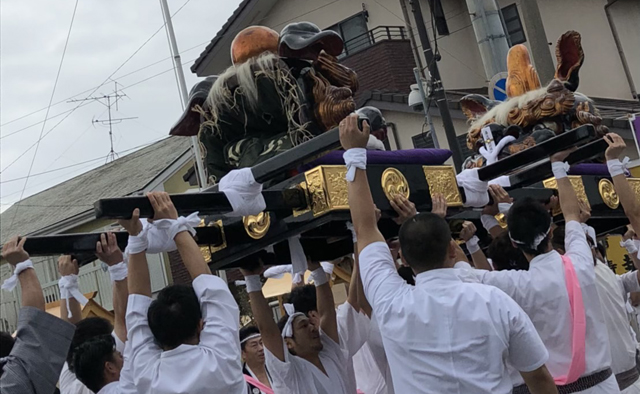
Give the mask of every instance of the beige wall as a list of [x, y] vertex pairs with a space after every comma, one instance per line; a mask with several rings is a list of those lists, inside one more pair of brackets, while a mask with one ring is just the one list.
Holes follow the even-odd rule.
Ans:
[[[538, 0], [540, 10], [548, 40], [554, 44], [549, 50], [554, 50], [557, 39], [565, 32], [569, 30], [575, 30], [581, 33], [583, 49], [585, 53], [585, 62], [580, 71], [580, 82], [579, 91], [590, 96], [626, 99], [632, 99], [630, 91], [607, 19], [604, 10], [605, 0]], [[635, 20], [635, 29], [631, 29], [625, 31], [638, 31], [640, 22], [640, 14], [637, 13], [639, 7], [635, 7], [636, 11]], [[631, 26], [634, 16], [628, 15], [625, 24]], [[640, 46], [636, 45], [635, 54], [640, 51]], [[632, 48], [625, 51], [631, 53], [635, 52]], [[624, 41], [631, 42], [626, 37]], [[638, 36], [636, 32], [636, 43]]]
[[189, 183], [184, 181], [183, 177], [193, 165], [192, 160], [186, 164], [176, 172], [168, 179], [163, 184], [165, 192], [170, 193], [184, 193], [189, 189], [196, 188], [189, 185]]

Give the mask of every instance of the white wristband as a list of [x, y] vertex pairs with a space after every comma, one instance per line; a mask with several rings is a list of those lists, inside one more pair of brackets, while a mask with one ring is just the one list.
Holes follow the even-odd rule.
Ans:
[[364, 170], [366, 169], [367, 159], [367, 150], [364, 148], [351, 148], [344, 153], [343, 156], [347, 169], [346, 178], [348, 182], [353, 182], [355, 178], [356, 170], [357, 168]]
[[481, 215], [481, 221], [483, 225], [484, 228], [488, 231], [493, 228], [497, 226], [499, 227], [500, 225], [498, 221], [494, 216], [486, 214], [482, 214], [484, 215]]
[[11, 291], [17, 286], [18, 280], [18, 275], [25, 270], [30, 268], [33, 269], [33, 262], [29, 259], [17, 264], [15, 267], [13, 275], [5, 280], [1, 287], [4, 290]]
[[250, 275], [245, 277], [246, 287], [247, 293], [256, 292], [262, 291], [262, 285], [260, 277], [260, 275]]
[[326, 284], [328, 281], [327, 275], [323, 268], [321, 267], [320, 267], [310, 273], [310, 277], [313, 281], [315, 286], [317, 287]]
[[63, 276], [59, 279], [58, 284], [60, 291], [60, 295], [61, 299], [65, 299], [67, 304], [68, 316], [70, 319], [72, 316], [72, 312], [70, 306], [70, 299], [73, 298], [77, 300], [81, 305], [85, 305], [89, 300], [80, 292], [79, 287], [78, 280], [78, 276], [74, 274], [71, 275]]
[[135, 236], [129, 235], [127, 246], [125, 250], [125, 254], [129, 255], [130, 254], [136, 254], [144, 252], [148, 249], [148, 244], [147, 233], [149, 227], [143, 225], [143, 230], [139, 234]]
[[479, 239], [477, 236], [473, 236], [472, 238], [467, 241], [466, 242], [467, 249], [471, 255], [481, 250], [480, 246], [479, 245]]
[[638, 248], [636, 244], [633, 239], [628, 239], [620, 242], [620, 246], [625, 248], [627, 250], [628, 254], [632, 254], [638, 252]]
[[627, 174], [628, 170], [627, 166], [630, 158], [626, 157], [621, 162], [619, 159], [607, 160], [607, 167], [612, 178], [618, 175]]
[[567, 173], [570, 167], [567, 162], [552, 162], [552, 170], [553, 174], [557, 181], [559, 179], [565, 178], [567, 177]]
[[179, 232], [187, 231], [194, 235], [196, 234], [195, 228], [200, 224], [199, 212], [195, 212], [185, 218], [186, 217], [181, 216], [176, 219], [161, 219], [154, 222], [155, 226], [160, 229], [168, 229], [169, 239], [173, 240]]
[[108, 267], [108, 270], [110, 274], [110, 277], [112, 282], [121, 281], [127, 278], [128, 274], [128, 267], [126, 263], [122, 262], [119, 263]]

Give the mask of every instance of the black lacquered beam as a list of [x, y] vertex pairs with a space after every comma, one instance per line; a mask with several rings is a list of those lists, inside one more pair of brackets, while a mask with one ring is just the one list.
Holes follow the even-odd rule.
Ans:
[[[510, 182], [511, 186], [506, 189], [515, 189], [530, 185], [544, 180], [552, 176], [551, 162], [547, 161], [536, 166], [510, 176]], [[599, 157], [603, 155], [608, 146], [604, 139], [598, 139], [587, 144], [581, 147], [569, 155], [566, 160], [571, 165], [576, 164]]]
[[[177, 194], [171, 195], [171, 199], [180, 215], [188, 215], [198, 210], [201, 216], [227, 213], [232, 211], [231, 205], [223, 192], [203, 192], [190, 194]], [[152, 218], [155, 213], [147, 196], [130, 197], [102, 199], [94, 203], [96, 218], [124, 219], [129, 218], [135, 208], [140, 208], [140, 217]], [[268, 211], [289, 211], [296, 209], [305, 208], [307, 204], [304, 191], [294, 188], [290, 189], [262, 191]]]
[[[23, 248], [32, 256], [45, 256], [63, 254], [69, 254], [74, 256], [78, 261], [81, 266], [96, 259], [95, 256], [96, 245], [100, 240], [101, 233], [81, 233], [77, 234], [66, 234], [28, 237]], [[196, 228], [196, 242], [201, 245], [208, 245], [217, 246], [223, 244], [223, 237], [220, 228], [216, 225], [205, 227], [200, 227]], [[122, 251], [126, 248], [128, 240], [128, 234], [125, 232], [115, 232], [118, 245]]]
[[595, 136], [595, 128], [591, 125], [584, 125], [559, 135], [523, 151], [500, 160], [495, 163], [479, 169], [478, 172], [479, 179], [483, 181], [489, 181], [517, 169], [543, 159], [553, 154], [570, 148], [588, 140]]
[[[339, 132], [338, 128], [334, 128], [307, 141], [293, 148], [279, 154], [251, 168], [255, 180], [260, 183], [264, 183], [289, 170], [296, 168], [307, 160], [325, 153], [340, 147]], [[205, 190], [208, 191], [217, 191], [217, 185]]]

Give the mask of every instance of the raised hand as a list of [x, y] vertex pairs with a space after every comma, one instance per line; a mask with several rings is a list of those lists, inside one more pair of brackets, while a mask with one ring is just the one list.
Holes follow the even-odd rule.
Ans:
[[573, 147], [566, 150], [559, 152], [556, 153], [551, 156], [550, 157], [550, 161], [553, 162], [564, 162], [567, 157], [577, 149], [577, 147]]
[[460, 234], [461, 239], [465, 241], [466, 242], [470, 240], [476, 233], [477, 231], [476, 227], [472, 222], [466, 221], [463, 224]]
[[358, 114], [353, 113], [341, 121], [339, 125], [340, 141], [344, 151], [353, 148], [366, 148], [369, 139], [370, 131], [369, 125], [367, 121], [363, 121], [363, 130], [360, 130], [358, 126]]
[[174, 220], [178, 218], [178, 214], [176, 209], [173, 203], [170, 198], [169, 194], [165, 192], [151, 192], [147, 195], [151, 203], [154, 210], [154, 220], [167, 219], [172, 219]]
[[511, 198], [507, 191], [501, 186], [496, 184], [490, 184], [489, 187], [489, 192], [495, 204], [502, 203], [513, 203], [513, 198]]
[[26, 241], [27, 237], [23, 237], [13, 236], [4, 246], [2, 250], [2, 258], [6, 260], [10, 265], [14, 266], [29, 259], [29, 255], [24, 249], [24, 245]]
[[258, 263], [255, 267], [251, 269], [241, 268], [240, 269], [241, 274], [245, 277], [252, 275], [261, 275], [264, 270], [264, 265], [262, 261], [263, 260], [258, 259]]
[[96, 245], [96, 255], [99, 259], [107, 264], [107, 265], [112, 266], [119, 263], [123, 261], [123, 254], [118, 245], [115, 233], [111, 232], [106, 233], [108, 234], [101, 233], [100, 240]]
[[444, 194], [440, 193], [435, 193], [432, 199], [432, 208], [431, 213], [438, 215], [442, 218], [446, 218], [447, 210], [447, 202], [444, 196]]
[[133, 211], [131, 219], [121, 219], [117, 222], [132, 236], [136, 236], [142, 231], [143, 227], [139, 217], [141, 211], [137, 208]]
[[79, 268], [77, 260], [72, 258], [70, 255], [61, 255], [58, 260], [58, 270], [61, 276], [78, 275], [79, 271]]
[[620, 158], [620, 157], [626, 148], [626, 145], [624, 141], [618, 134], [613, 133], [609, 133], [602, 138], [608, 143], [608, 147], [605, 153], [606, 160], [612, 160]]
[[402, 195], [396, 194], [392, 200], [390, 200], [390, 204], [395, 211], [398, 215], [398, 217], [393, 219], [398, 225], [402, 225], [406, 221], [414, 217], [417, 213], [416, 209], [415, 204], [410, 201]]
[[582, 223], [586, 223], [591, 217], [591, 210], [589, 206], [583, 200], [579, 200], [580, 214], [580, 222]]

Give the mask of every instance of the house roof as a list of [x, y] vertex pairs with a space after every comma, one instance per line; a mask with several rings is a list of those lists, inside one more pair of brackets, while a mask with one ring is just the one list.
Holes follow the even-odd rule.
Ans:
[[[625, 129], [631, 129], [626, 116], [635, 113], [640, 113], [640, 103], [636, 101], [605, 98], [590, 97], [598, 108], [603, 119], [603, 124], [610, 128]], [[408, 107], [408, 93], [391, 92], [382, 90], [370, 90], [372, 91], [363, 92], [357, 106], [361, 107], [372, 101], [402, 104], [407, 106], [407, 110], [412, 111]], [[469, 88], [471, 89], [453, 90], [446, 92], [450, 110], [461, 110], [459, 102], [461, 98], [468, 94], [480, 94], [488, 96], [486, 88]]]
[[118, 197], [126, 196], [142, 190], [170, 165], [190, 149], [190, 139], [182, 137], [169, 137], [144, 148], [26, 198], [12, 206], [0, 215], [0, 243], [4, 243], [12, 235], [28, 235], [65, 220], [93, 210], [93, 203], [101, 198]]
[[258, 26], [278, 0], [242, 0], [235, 10], [191, 67], [191, 71], [201, 77], [221, 73], [225, 68], [231, 64], [229, 50], [232, 41], [236, 34], [242, 29], [248, 26], [258, 24]]

